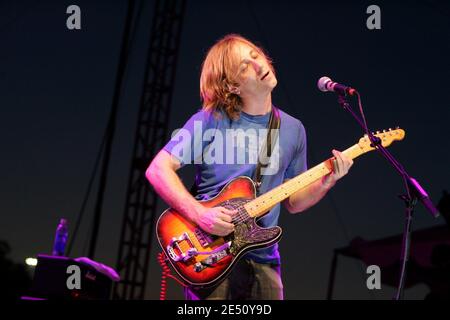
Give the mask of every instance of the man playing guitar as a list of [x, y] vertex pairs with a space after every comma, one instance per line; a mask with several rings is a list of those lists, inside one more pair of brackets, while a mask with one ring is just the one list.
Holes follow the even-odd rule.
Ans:
[[[225, 237], [235, 232], [238, 211], [224, 206], [205, 207], [198, 200], [213, 199], [230, 180], [241, 176], [254, 177], [257, 163], [251, 153], [258, 149], [254, 143], [235, 144], [230, 141], [230, 131], [263, 132], [267, 135], [256, 141], [264, 141], [269, 132], [267, 128], [273, 117], [278, 117], [279, 126], [277, 134], [272, 141], [277, 149], [270, 157], [270, 165], [263, 170], [259, 193], [265, 193], [307, 170], [306, 155], [306, 136], [304, 127], [299, 120], [273, 106], [271, 93], [277, 84], [275, 71], [270, 59], [261, 48], [239, 35], [229, 34], [211, 47], [203, 63], [200, 82], [200, 92], [204, 107], [187, 121], [180, 134], [174, 135], [170, 142], [156, 155], [146, 172], [146, 176], [157, 192], [169, 205], [208, 234]], [[226, 277], [219, 283], [209, 287], [190, 285], [185, 291], [186, 299], [283, 299], [283, 287], [280, 272], [280, 260], [278, 245], [274, 245], [246, 252]], [[333, 150], [333, 171], [291, 195], [282, 202], [289, 213], [303, 212], [320, 201], [335, 183], [348, 173], [353, 161], [339, 151]], [[196, 197], [190, 194], [176, 172], [185, 164], [194, 164], [196, 169]], [[273, 227], [278, 224], [280, 205], [276, 204], [258, 222], [258, 226]], [[210, 132], [209, 139], [199, 138], [195, 135]], [[221, 161], [206, 161], [208, 157]], [[231, 149], [224, 144], [232, 145]], [[234, 152], [230, 157], [230, 150]]]

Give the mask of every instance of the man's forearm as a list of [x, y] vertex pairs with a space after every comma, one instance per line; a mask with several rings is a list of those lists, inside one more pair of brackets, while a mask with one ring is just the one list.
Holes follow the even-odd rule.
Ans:
[[323, 198], [326, 194], [336, 183], [340, 179], [347, 174], [350, 168], [353, 164], [353, 160], [349, 158], [339, 151], [333, 149], [332, 151], [333, 157], [333, 172], [332, 172], [303, 189], [298, 191], [285, 200], [284, 203], [289, 212], [294, 213], [299, 213], [309, 208], [314, 205]]
[[320, 179], [315, 182], [291, 195], [290, 197], [285, 200], [285, 205], [289, 212], [294, 213], [298, 213], [306, 210], [314, 205], [322, 199], [331, 188], [331, 186], [324, 184], [322, 179]]
[[161, 166], [159, 167], [150, 167], [146, 174], [147, 178], [156, 191], [167, 204], [191, 220], [195, 222], [198, 215], [203, 208], [203, 207], [187, 190], [179, 177], [175, 171], [167, 167]]

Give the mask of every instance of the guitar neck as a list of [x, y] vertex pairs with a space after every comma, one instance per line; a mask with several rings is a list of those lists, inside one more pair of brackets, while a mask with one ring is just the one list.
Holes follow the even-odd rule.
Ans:
[[[328, 174], [332, 171], [333, 166], [332, 162], [333, 158], [330, 158], [325, 161], [286, 182], [266, 193], [258, 197], [244, 205], [245, 209], [251, 217], [258, 217], [269, 211], [274, 206], [298, 191], [304, 188]], [[342, 152], [347, 156], [347, 157], [353, 159], [368, 151], [356, 144]]]

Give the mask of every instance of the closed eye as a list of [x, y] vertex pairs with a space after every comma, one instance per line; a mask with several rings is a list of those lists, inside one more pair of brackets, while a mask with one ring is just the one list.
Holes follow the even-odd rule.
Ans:
[[247, 70], [248, 66], [248, 62], [243, 62], [241, 65], [240, 70], [243, 71]]

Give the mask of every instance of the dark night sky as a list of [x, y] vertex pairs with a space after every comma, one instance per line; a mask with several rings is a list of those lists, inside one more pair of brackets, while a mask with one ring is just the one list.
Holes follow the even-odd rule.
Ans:
[[[359, 88], [370, 127], [375, 130], [398, 126], [406, 130], [406, 140], [392, 144], [390, 150], [412, 175], [419, 180], [436, 204], [443, 189], [450, 187], [450, 157], [447, 128], [450, 117], [450, 103], [447, 86], [450, 67], [450, 6], [443, 1], [356, 2], [286, 1], [190, 1], [187, 5], [181, 44], [170, 126], [170, 131], [183, 125], [184, 121], [200, 107], [198, 84], [200, 65], [206, 51], [213, 42], [227, 33], [239, 33], [262, 45], [273, 58], [278, 75], [278, 86], [274, 92], [274, 103], [303, 122], [308, 134], [308, 161], [311, 166], [329, 157], [332, 148], [344, 149], [356, 143], [362, 134], [355, 121], [337, 104], [335, 94], [318, 92], [315, 81], [323, 75]], [[73, 226], [79, 210], [110, 110], [126, 7], [125, 1], [77, 1], [1, 1], [0, 6], [0, 107], [0, 141], [2, 148], [0, 179], [1, 211], [0, 237], [12, 245], [12, 258], [16, 261], [50, 251], [58, 217], [67, 217]], [[352, 171], [316, 206], [298, 217], [282, 212], [281, 224], [285, 231], [281, 244], [284, 283], [288, 299], [325, 299], [333, 248], [345, 247], [354, 236], [376, 239], [401, 233], [403, 228], [403, 205], [396, 197], [403, 191], [401, 180], [381, 156], [371, 153], [356, 160]], [[111, 162], [96, 260], [114, 267], [116, 260], [119, 234], [146, 50], [153, 5], [149, 0], [144, 7], [143, 19], [133, 45], [125, 80]], [[387, 285], [375, 293], [365, 288], [365, 265], [349, 258], [339, 258], [334, 297], [341, 299], [390, 299], [395, 290]], [[366, 6], [376, 3], [382, 8], [382, 30], [371, 31], [366, 28]], [[155, 261], [156, 246], [153, 246], [147, 298], [156, 299], [159, 295], [159, 268]], [[66, 8], [71, 4], [79, 5], [82, 12], [82, 31], [69, 31], [66, 27]], [[73, 256], [83, 256], [92, 214], [92, 200], [78, 237]], [[444, 223], [443, 219], [433, 219], [419, 204], [412, 229], [417, 230]], [[406, 291], [406, 298], [421, 298], [429, 291], [423, 283]], [[181, 298], [181, 289], [171, 285], [168, 298]], [[189, 186], [192, 172], [188, 169], [181, 173]]]

